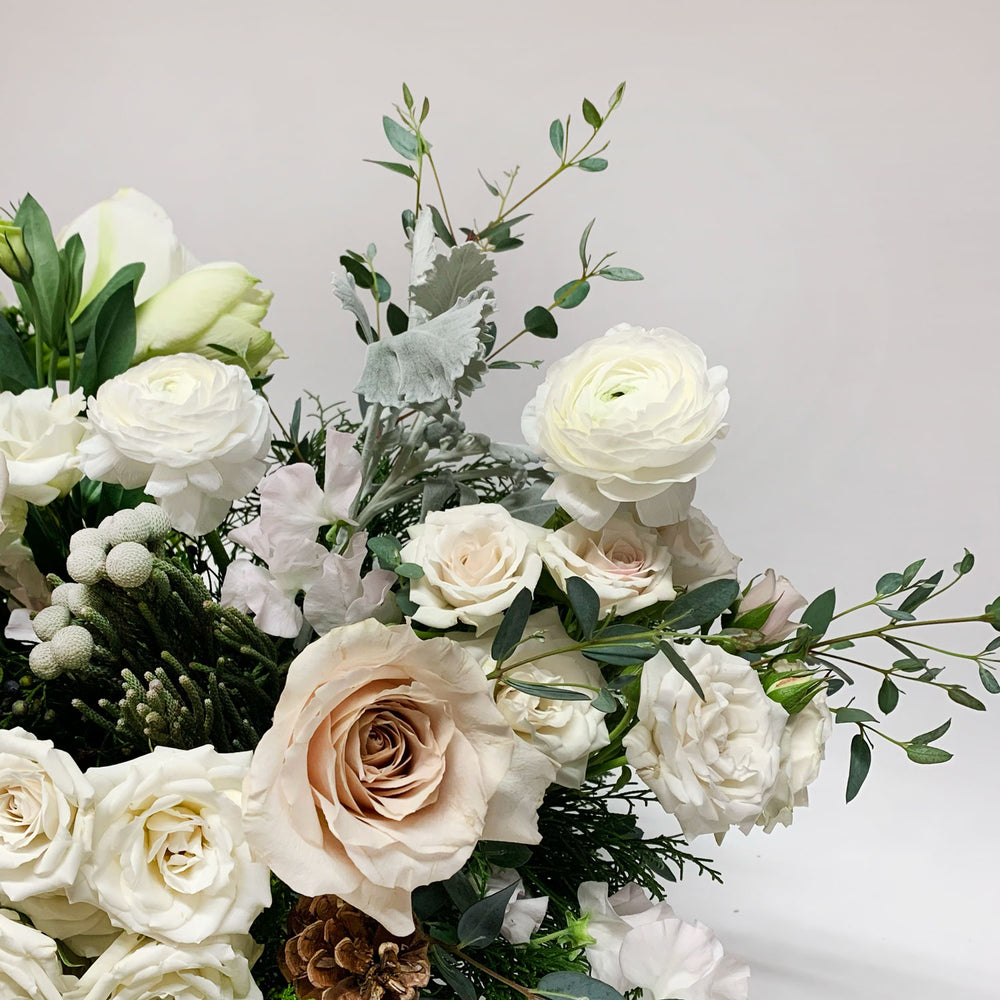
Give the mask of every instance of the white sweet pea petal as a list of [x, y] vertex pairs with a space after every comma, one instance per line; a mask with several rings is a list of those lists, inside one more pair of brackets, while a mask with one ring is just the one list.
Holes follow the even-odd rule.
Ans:
[[527, 897], [522, 880], [515, 869], [495, 869], [486, 881], [485, 894], [489, 895], [509, 888], [512, 884], [517, 883], [517, 888], [506, 906], [500, 933], [503, 938], [513, 944], [526, 944], [539, 929], [546, 915], [549, 900], [547, 896], [535, 897]]
[[243, 559], [235, 559], [227, 568], [221, 592], [221, 604], [225, 607], [233, 607], [245, 613], [253, 613], [256, 626], [269, 635], [289, 638], [293, 638], [299, 634], [303, 623], [302, 613], [295, 602], [295, 596], [301, 588], [296, 585], [291, 593], [278, 579], [265, 568]]
[[305, 618], [318, 634], [323, 635], [334, 628], [372, 618], [385, 621], [398, 613], [394, 601], [387, 603], [390, 589], [397, 580], [396, 574], [388, 570], [374, 569], [362, 577], [361, 570], [366, 554], [366, 534], [362, 532], [353, 536], [346, 551], [342, 554], [331, 552], [325, 556], [319, 578], [308, 587], [303, 606]]

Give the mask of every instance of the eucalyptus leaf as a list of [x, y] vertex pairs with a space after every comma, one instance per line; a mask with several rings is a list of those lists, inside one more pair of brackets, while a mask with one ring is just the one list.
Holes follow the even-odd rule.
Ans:
[[639, 272], [633, 269], [625, 267], [606, 267], [598, 271], [597, 275], [608, 280], [617, 281], [639, 281], [644, 280], [644, 276]]
[[591, 229], [596, 221], [596, 217], [588, 223], [583, 231], [579, 244], [578, 250], [582, 268], [586, 271], [589, 261], [587, 254], [587, 246]]
[[550, 143], [556, 154], [561, 160], [564, 154], [565, 140], [565, 132], [563, 124], [561, 120], [555, 118], [550, 125], [549, 130], [549, 137]]
[[903, 572], [902, 577], [902, 586], [907, 586], [915, 579], [916, 575], [925, 563], [925, 559], [920, 559], [909, 564]]
[[582, 113], [586, 122], [592, 126], [595, 130], [599, 128], [603, 121], [602, 117], [592, 102], [585, 97], [582, 102]]
[[493, 639], [490, 655], [495, 662], [499, 663], [507, 659], [516, 648], [522, 637], [531, 611], [532, 599], [531, 591], [523, 587], [516, 596], [507, 610]]
[[584, 171], [593, 172], [599, 172], [605, 170], [608, 166], [608, 159], [601, 157], [588, 157], [577, 161], [576, 166]]
[[387, 139], [394, 150], [406, 159], [415, 161], [418, 157], [416, 135], [388, 116], [383, 116], [383, 128]]
[[850, 763], [846, 795], [846, 801], [850, 802], [856, 797], [869, 773], [871, 764], [871, 748], [860, 731], [853, 737], [851, 745]]
[[583, 579], [578, 577], [570, 577], [566, 583], [566, 592], [571, 606], [585, 638], [591, 638], [599, 620], [600, 614], [600, 600], [592, 586]]
[[911, 744], [931, 744], [947, 733], [951, 725], [951, 718], [938, 727], [930, 731], [917, 736], [910, 740]]
[[899, 605], [899, 610], [905, 612], [911, 612], [931, 597], [937, 585], [942, 579], [943, 571], [939, 571], [924, 580], [919, 582]]
[[470, 906], [460, 917], [457, 928], [461, 949], [481, 948], [491, 944], [499, 935], [507, 905], [519, 887], [518, 881], [514, 881], [510, 886], [489, 895]]
[[962, 706], [978, 711], [986, 711], [986, 706], [980, 700], [976, 698], [963, 688], [956, 686], [948, 687], [948, 696], [954, 702]]
[[604, 686], [598, 693], [591, 703], [594, 708], [599, 711], [606, 714], [610, 713], [616, 710], [619, 705], [618, 701], [609, 689]]
[[576, 307], [585, 300], [590, 290], [590, 285], [588, 281], [583, 279], [575, 279], [559, 287], [553, 294], [553, 301], [559, 308], [570, 309]]
[[892, 572], [883, 575], [876, 583], [876, 593], [880, 596], [887, 596], [897, 592], [904, 585], [903, 580], [903, 574]]
[[953, 754], [940, 748], [922, 744], [912, 744], [906, 744], [905, 748], [908, 758], [915, 763], [926, 764], [942, 763], [952, 759]]
[[408, 177], [412, 179], [416, 179], [416, 174], [412, 167], [407, 164], [395, 162], [370, 159], [366, 159], [363, 161], [381, 166], [391, 171]]
[[590, 701], [593, 697], [591, 693], [575, 689], [534, 682], [523, 681], [506, 674], [502, 679], [502, 683], [520, 692], [542, 699], [573, 701]]
[[897, 706], [900, 694], [898, 686], [893, 682], [889, 676], [885, 676], [880, 686], [878, 694], [878, 702], [879, 708], [882, 713], [887, 715], [891, 713]]
[[954, 569], [957, 574], [962, 575], [968, 574], [973, 569], [975, 561], [974, 555], [967, 549], [965, 548], [963, 557], [960, 561], [954, 564]]
[[394, 570], [400, 561], [401, 546], [397, 539], [390, 536], [378, 536], [367, 539], [367, 547], [377, 559], [383, 569]]
[[979, 665], [979, 674], [981, 682], [985, 690], [991, 694], [996, 694], [1000, 693], [1000, 683], [994, 673], [985, 666]]
[[686, 662], [671, 642], [665, 641], [660, 643], [660, 650], [666, 657], [677, 671], [695, 691], [702, 700], [706, 697], [700, 684], [691, 671]]
[[689, 591], [679, 597], [669, 605], [663, 616], [663, 623], [675, 630], [683, 630], [712, 622], [730, 607], [739, 594], [739, 586], [736, 580], [729, 579], [711, 581]]
[[558, 334], [558, 325], [556, 319], [548, 309], [542, 306], [534, 306], [524, 314], [524, 328], [533, 335], [544, 339], [554, 339]]
[[914, 615], [908, 611], [892, 608], [879, 604], [877, 608], [891, 619], [901, 621], [915, 621], [916, 619]]
[[815, 598], [801, 615], [801, 623], [808, 626], [816, 637], [825, 635], [833, 616], [836, 603], [835, 589], [829, 589]]
[[624, 1000], [621, 994], [608, 984], [581, 973], [571, 972], [552, 972], [540, 979], [533, 992], [555, 1000]]
[[424, 569], [417, 564], [409, 562], [403, 562], [397, 564], [394, 568], [395, 572], [400, 576], [410, 580], [423, 578], [424, 574]]
[[835, 711], [835, 721], [839, 724], [862, 723], [872, 723], [877, 721], [870, 713], [865, 710], [851, 707], [845, 707]]

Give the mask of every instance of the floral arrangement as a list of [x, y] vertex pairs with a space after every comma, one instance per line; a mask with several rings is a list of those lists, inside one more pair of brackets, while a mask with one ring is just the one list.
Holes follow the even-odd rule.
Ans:
[[[943, 671], [952, 658], [976, 668], [984, 691], [995, 695], [1000, 600], [964, 618], [927, 618], [925, 607], [974, 568], [966, 551], [948, 577], [917, 562], [882, 576], [854, 607], [841, 607], [833, 588], [808, 601], [772, 569], [739, 582], [739, 561], [692, 499], [726, 432], [727, 374], [680, 332], [620, 324], [550, 366], [522, 418], [526, 445], [498, 443], [462, 423], [462, 399], [525, 363], [499, 356], [523, 336], [556, 337], [560, 312], [582, 305], [595, 281], [630, 282], [642, 275], [590, 251], [591, 222], [579, 241], [579, 270], [502, 339], [493, 284], [499, 255], [522, 246], [523, 204], [566, 170], [604, 171], [604, 127], [625, 94], [618, 86], [603, 113], [584, 99], [583, 130], [569, 117], [551, 122], [552, 173], [518, 198], [516, 168], [485, 187], [495, 202], [486, 225], [453, 226], [425, 129], [430, 106], [409, 93], [383, 128], [399, 160], [375, 162], [415, 183], [415, 199], [401, 216], [411, 264], [399, 295], [376, 267], [376, 246], [341, 255], [332, 288], [360, 340], [357, 409], [309, 397], [282, 423], [267, 401], [271, 365], [285, 356], [263, 324], [272, 294], [238, 263], [198, 264], [155, 202], [129, 188], [87, 211], [57, 234], [30, 195], [0, 227], [0, 266], [18, 295], [0, 314], [0, 671], [0, 994], [20, 1000], [171, 1000], [488, 998], [744, 1000], [750, 972], [710, 931], [666, 903], [668, 884], [691, 872], [719, 881], [698, 837], [768, 833], [805, 806], [834, 728], [852, 730], [847, 801], [860, 793], [875, 745], [888, 744], [921, 765], [950, 759], [939, 745], [951, 722], [909, 739], [887, 733], [907, 685], [930, 686], [959, 706], [982, 711], [983, 701]], [[947, 650], [924, 641], [924, 629], [946, 622], [987, 627], [982, 651]], [[641, 821], [654, 808], [676, 818], [676, 835], [646, 834]]]

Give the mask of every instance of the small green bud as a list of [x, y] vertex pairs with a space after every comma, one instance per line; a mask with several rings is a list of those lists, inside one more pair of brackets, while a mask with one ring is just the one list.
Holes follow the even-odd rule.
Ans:
[[33, 262], [24, 243], [22, 230], [9, 221], [0, 218], [0, 270], [13, 280], [23, 284], [29, 280], [33, 272]]
[[770, 670], [761, 679], [763, 686], [768, 697], [783, 707], [791, 716], [803, 709], [824, 686], [823, 681], [819, 680], [811, 673], [804, 673]]

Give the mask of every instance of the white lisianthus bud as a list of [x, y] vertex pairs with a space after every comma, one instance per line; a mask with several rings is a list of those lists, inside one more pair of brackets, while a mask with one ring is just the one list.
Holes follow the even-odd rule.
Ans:
[[764, 575], [750, 586], [740, 602], [734, 624], [736, 628], [747, 628], [759, 632], [767, 643], [777, 643], [794, 633], [798, 626], [797, 622], [790, 621], [791, 615], [807, 606], [807, 601], [784, 576], [776, 577], [774, 569], [768, 569]]
[[13, 280], [22, 283], [30, 279], [33, 269], [33, 262], [24, 242], [21, 228], [6, 220], [0, 218], [0, 270]]
[[43, 642], [50, 641], [58, 630], [70, 624], [70, 614], [67, 608], [54, 604], [40, 610], [33, 618], [32, 625], [36, 636]]

